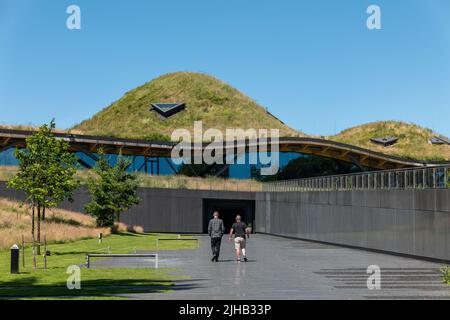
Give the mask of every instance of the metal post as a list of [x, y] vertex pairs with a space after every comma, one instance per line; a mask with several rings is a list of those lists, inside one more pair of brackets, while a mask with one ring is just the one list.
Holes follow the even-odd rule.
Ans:
[[449, 174], [450, 169], [446, 168], [444, 168], [444, 188], [448, 188], [450, 187]]
[[434, 169], [432, 170], [433, 184], [433, 188], [436, 188], [436, 169]]
[[24, 269], [25, 267], [25, 244], [24, 237], [22, 234], [22, 263]]
[[33, 235], [32, 240], [32, 247], [33, 263], [33, 268], [36, 269], [36, 257], [35, 244], [35, 240]]
[[47, 248], [46, 237], [44, 234], [44, 269], [47, 269]]
[[424, 169], [422, 170], [423, 182], [423, 189], [427, 188], [426, 187], [426, 170]]
[[407, 189], [408, 181], [408, 173], [410, 172], [406, 171], [404, 173], [404, 179], [405, 177], [404, 182], [404, 189]]
[[388, 190], [390, 190], [392, 185], [391, 182], [391, 173], [388, 173]]
[[16, 244], [11, 247], [11, 274], [19, 274], [19, 254], [20, 250], [18, 246]]
[[417, 187], [417, 170], [413, 170], [413, 188], [416, 189]]

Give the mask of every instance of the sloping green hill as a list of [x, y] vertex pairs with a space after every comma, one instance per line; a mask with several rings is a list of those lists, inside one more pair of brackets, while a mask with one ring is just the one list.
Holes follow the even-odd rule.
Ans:
[[[248, 97], [232, 87], [213, 77], [205, 74], [182, 72], [163, 75], [127, 93], [119, 100], [87, 120], [74, 127], [74, 129], [84, 134], [112, 136], [117, 137], [168, 140], [175, 129], [184, 128], [192, 132], [194, 121], [203, 120], [203, 129], [214, 128], [222, 130], [230, 128], [280, 129], [280, 136], [302, 136], [299, 132], [290, 128], [274, 117], [261, 106]], [[164, 118], [155, 112], [149, 112], [151, 103], [186, 103], [187, 109], [168, 118]]]
[[[408, 123], [393, 121], [386, 121], [382, 122], [374, 122], [354, 127], [343, 131], [337, 135], [329, 138], [332, 140], [349, 144], [369, 149], [387, 154], [414, 159], [427, 160], [450, 160], [450, 146], [446, 145], [432, 145], [429, 141], [430, 137], [441, 136], [429, 129], [423, 128], [417, 125]], [[372, 138], [380, 138], [382, 137], [395, 137], [399, 138], [398, 143], [392, 146], [386, 147], [375, 144], [369, 140]]]

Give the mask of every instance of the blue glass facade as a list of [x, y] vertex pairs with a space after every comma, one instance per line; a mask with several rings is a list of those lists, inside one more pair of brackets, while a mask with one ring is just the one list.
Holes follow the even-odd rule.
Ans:
[[[126, 156], [131, 160], [130, 171], [146, 173], [156, 175], [173, 175], [178, 173], [190, 176], [203, 175], [217, 175], [224, 178], [243, 179], [254, 179], [271, 181], [274, 180], [282, 180], [325, 175], [340, 174], [363, 171], [358, 166], [312, 155], [297, 153], [279, 153], [279, 170], [277, 174], [273, 176], [261, 176], [260, 171], [262, 166], [259, 161], [255, 164], [250, 163], [250, 154], [245, 154], [245, 164], [232, 164], [228, 166], [219, 165], [215, 166], [201, 165], [180, 165], [174, 164], [170, 158], [150, 158], [142, 156]], [[14, 149], [10, 149], [0, 153], [0, 166], [14, 166], [18, 164], [17, 160], [14, 156]], [[97, 155], [89, 156], [83, 153], [76, 153], [84, 165], [79, 164], [80, 169], [85, 169], [86, 165], [91, 167], [95, 166], [96, 159]], [[118, 155], [107, 155], [111, 165], [115, 165]]]

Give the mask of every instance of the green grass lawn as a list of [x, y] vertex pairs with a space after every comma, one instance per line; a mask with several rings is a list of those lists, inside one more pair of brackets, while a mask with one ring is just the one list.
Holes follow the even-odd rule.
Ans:
[[[84, 265], [86, 253], [107, 253], [109, 247], [110, 253], [132, 253], [136, 250], [156, 251], [156, 241], [157, 237], [173, 238], [177, 235], [143, 234], [122, 233], [109, 236], [104, 239], [102, 244], [99, 244], [97, 239], [89, 239], [66, 243], [48, 245], [47, 250], [51, 251], [51, 256], [47, 258], [47, 270], [43, 269], [43, 257], [38, 257], [38, 267], [35, 271], [32, 266], [31, 249], [26, 249], [26, 268], [21, 267], [19, 276], [10, 274], [10, 251], [0, 251], [0, 299], [120, 299], [115, 294], [166, 292], [170, 290], [176, 277], [170, 275], [170, 269], [108, 269], [104, 268], [94, 269], [81, 268], [81, 290], [68, 290], [66, 284], [69, 275], [65, 272], [70, 265]], [[159, 250], [196, 249], [196, 243], [191, 241], [170, 241], [160, 243]]]

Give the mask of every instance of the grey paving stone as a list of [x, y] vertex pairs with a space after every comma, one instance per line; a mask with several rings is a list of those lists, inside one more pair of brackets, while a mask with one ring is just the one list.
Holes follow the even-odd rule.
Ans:
[[[442, 265], [430, 262], [378, 253], [263, 235], [254, 235], [248, 242], [248, 263], [238, 263], [234, 261], [233, 245], [224, 239], [222, 243], [221, 262], [213, 264], [210, 260], [209, 238], [200, 235], [200, 250], [165, 251], [160, 253], [160, 268], [178, 268], [177, 275], [186, 275], [180, 280], [176, 281], [172, 293], [133, 294], [125, 296], [136, 299], [185, 299], [204, 300], [227, 299], [291, 300], [296, 299], [450, 299], [450, 286], [443, 284], [439, 270]], [[368, 290], [366, 283], [368, 276], [367, 269], [371, 264], [381, 267], [381, 290]], [[109, 262], [101, 261], [103, 267]]]

